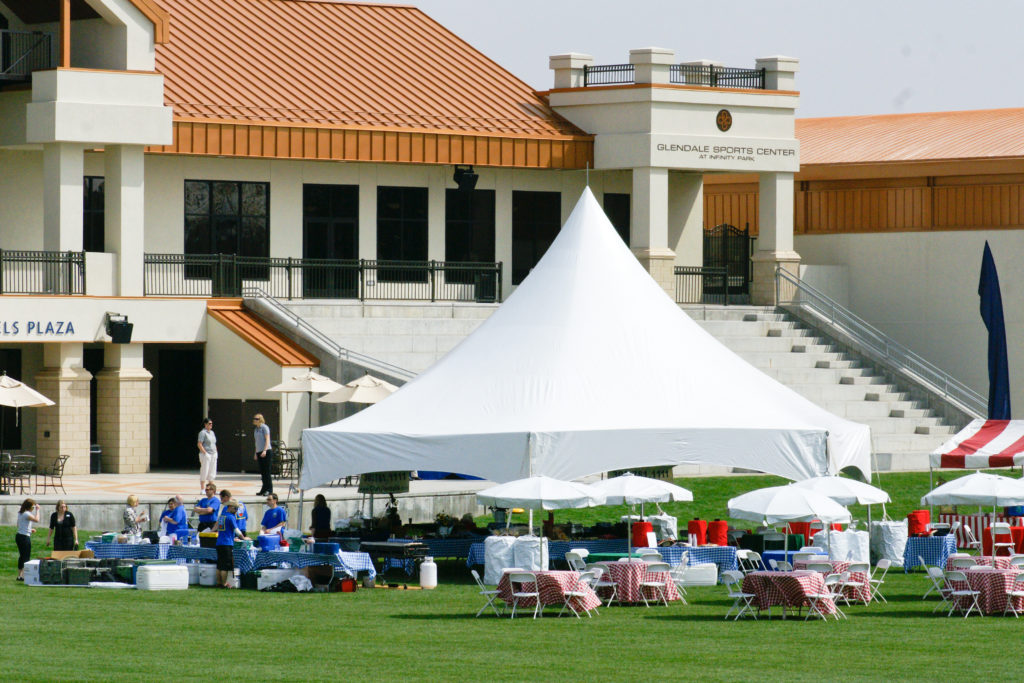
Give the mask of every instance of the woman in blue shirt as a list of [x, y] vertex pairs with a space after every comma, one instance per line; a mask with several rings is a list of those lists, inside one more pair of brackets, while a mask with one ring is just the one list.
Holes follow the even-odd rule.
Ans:
[[167, 523], [166, 535], [173, 536], [177, 539], [182, 539], [188, 536], [188, 530], [187, 515], [183, 506], [178, 502], [176, 498], [172, 497], [168, 501], [166, 510], [161, 514], [160, 519], [161, 524]]
[[238, 506], [238, 502], [233, 499], [228, 501], [225, 506], [226, 511], [222, 513], [215, 527], [219, 531], [216, 543], [217, 561], [217, 584], [225, 588], [231, 588], [234, 569], [233, 558], [233, 550], [235, 538], [244, 539], [242, 532], [238, 529], [235, 516]]

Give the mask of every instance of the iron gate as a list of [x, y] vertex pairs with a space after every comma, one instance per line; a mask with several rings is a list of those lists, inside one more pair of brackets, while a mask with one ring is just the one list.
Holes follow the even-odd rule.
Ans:
[[[752, 278], [751, 265], [751, 240], [748, 226], [742, 229], [726, 224], [721, 224], [704, 231], [703, 242], [703, 264], [705, 268], [721, 268], [726, 270], [729, 294], [749, 297], [749, 286]], [[725, 282], [718, 278], [714, 278], [705, 283], [704, 290], [707, 294], [725, 294]]]

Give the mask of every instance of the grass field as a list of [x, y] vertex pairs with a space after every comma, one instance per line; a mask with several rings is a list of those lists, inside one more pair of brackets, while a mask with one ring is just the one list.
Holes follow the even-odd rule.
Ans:
[[[722, 621], [729, 604], [722, 587], [690, 589], [690, 605], [603, 608], [596, 618], [522, 619], [472, 618], [482, 602], [463, 563], [441, 562], [439, 587], [433, 591], [361, 590], [354, 594], [275, 594], [195, 588], [182, 592], [146, 593], [65, 588], [30, 588], [14, 581], [16, 558], [12, 527], [0, 529], [0, 681], [49, 680], [332, 679], [358, 677], [399, 680], [524, 681], [694, 679], [731, 681], [763, 679], [864, 681], [1008, 678], [1013, 649], [1024, 631], [1024, 621], [998, 617], [948, 619], [931, 613], [935, 602], [920, 600], [927, 583], [923, 575], [890, 572], [885, 591], [890, 603], [850, 607], [848, 621], [823, 623], [788, 620]], [[680, 480], [700, 502], [667, 508], [684, 519], [722, 517], [727, 498], [770, 482], [762, 476]], [[883, 475], [882, 484], [897, 501], [888, 508], [892, 517], [905, 514], [927, 490], [927, 474]], [[605, 510], [559, 513], [561, 519], [618, 518], [618, 511]]]

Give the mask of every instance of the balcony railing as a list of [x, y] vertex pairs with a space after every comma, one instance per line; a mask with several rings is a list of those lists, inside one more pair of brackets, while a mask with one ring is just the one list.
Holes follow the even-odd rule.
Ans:
[[54, 58], [52, 46], [53, 42], [53, 35], [48, 33], [4, 30], [0, 30], [0, 82], [24, 82], [30, 80], [31, 73], [38, 70], [55, 68], [56, 64]]
[[[669, 83], [722, 88], [765, 89], [765, 69], [748, 69], [707, 65], [674, 64], [669, 66]], [[635, 69], [633, 64], [615, 64], [611, 65], [583, 65], [584, 87], [606, 85], [633, 84], [635, 80]]]
[[502, 263], [467, 263], [432, 261], [426, 262], [249, 257], [225, 254], [205, 255], [167, 254], [146, 254], [144, 267], [145, 295], [165, 296], [240, 297], [244, 288], [258, 288], [277, 299], [315, 298], [320, 299], [497, 302], [502, 300]]
[[0, 250], [0, 294], [47, 295], [85, 295], [85, 252], [61, 252]]

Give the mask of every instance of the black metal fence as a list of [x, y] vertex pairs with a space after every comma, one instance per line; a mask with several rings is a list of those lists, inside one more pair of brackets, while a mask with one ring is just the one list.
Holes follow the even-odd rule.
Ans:
[[85, 295], [85, 252], [20, 251], [10, 250], [0, 250], [0, 294], [53, 295]]
[[48, 33], [4, 30], [0, 30], [0, 81], [28, 81], [32, 71], [55, 68], [56, 64], [53, 55], [53, 35]]
[[245, 286], [257, 287], [272, 297], [282, 299], [310, 298], [321, 299], [500, 302], [502, 298], [502, 263], [468, 263], [433, 261], [426, 262], [249, 257], [226, 254], [204, 255], [167, 254], [145, 254], [145, 295], [165, 296], [240, 297]]
[[765, 89], [765, 69], [748, 69], [707, 65], [693, 65], [679, 64], [670, 66], [670, 83], [725, 88]]
[[630, 84], [634, 82], [635, 74], [634, 64], [616, 64], [614, 65], [600, 65], [596, 66], [584, 65], [584, 87], [595, 85]]
[[706, 304], [727, 305], [749, 302], [749, 295], [743, 290], [735, 277], [730, 277], [728, 269], [723, 267], [696, 267], [676, 266], [674, 270], [675, 280], [675, 299], [678, 304]]

